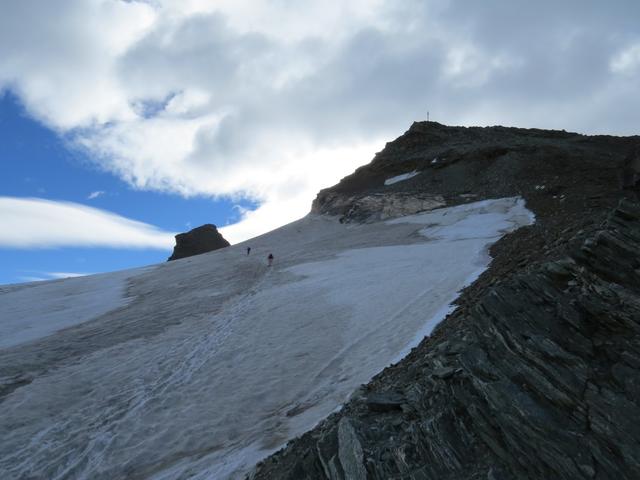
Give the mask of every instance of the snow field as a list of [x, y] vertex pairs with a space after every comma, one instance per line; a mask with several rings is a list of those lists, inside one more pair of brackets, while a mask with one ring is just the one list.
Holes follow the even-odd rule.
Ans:
[[[0, 399], [0, 478], [111, 479], [121, 478], [194, 479], [240, 478], [260, 460], [334, 411], [361, 384], [410, 350], [443, 319], [458, 291], [478, 276], [489, 263], [487, 247], [502, 235], [534, 221], [521, 199], [514, 198], [485, 201], [373, 224], [344, 226], [331, 218], [310, 216], [243, 244], [208, 254], [164, 264], [130, 277], [128, 291], [132, 297], [128, 304], [87, 321], [40, 339], [0, 350], [0, 382], [9, 382], [13, 371], [31, 380]], [[59, 299], [78, 288], [65, 282], [96, 279], [85, 277], [50, 283], [48, 298], [61, 302], [55, 317], [91, 304], [91, 299], [76, 295]], [[31, 308], [18, 311], [32, 325], [48, 323], [45, 302], [34, 296]], [[125, 277], [107, 273], [95, 281], [114, 286]], [[21, 320], [14, 317], [0, 327], [9, 333]], [[266, 255], [275, 254], [275, 266], [266, 267]], [[245, 256], [246, 245], [252, 246], [252, 256]]]

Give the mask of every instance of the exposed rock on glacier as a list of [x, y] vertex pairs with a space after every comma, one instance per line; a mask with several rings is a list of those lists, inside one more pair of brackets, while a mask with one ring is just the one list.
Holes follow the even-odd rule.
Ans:
[[229, 246], [229, 242], [219, 233], [215, 225], [211, 224], [206, 224], [193, 229], [188, 232], [176, 235], [176, 244], [173, 252], [167, 261], [175, 260], [205, 253]]
[[[371, 222], [415, 214], [428, 211], [445, 206], [444, 198], [438, 194], [434, 196], [409, 194], [389, 194], [375, 193], [370, 195], [354, 196], [347, 196], [336, 194], [328, 194], [325, 200], [330, 203], [333, 209], [340, 209], [343, 213], [340, 218], [340, 222], [363, 221]], [[327, 213], [320, 207], [312, 209], [312, 213]]]

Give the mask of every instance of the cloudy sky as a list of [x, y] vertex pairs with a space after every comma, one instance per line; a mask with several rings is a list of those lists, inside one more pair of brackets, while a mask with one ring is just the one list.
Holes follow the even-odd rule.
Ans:
[[345, 176], [430, 111], [431, 119], [447, 124], [537, 127], [622, 135], [635, 134], [640, 123], [640, 3], [634, 0], [602, 1], [446, 0], [299, 0], [63, 0], [0, 0], [0, 264], [0, 283], [59, 276], [59, 272], [86, 273], [162, 261], [169, 255], [175, 233], [206, 222], [216, 223], [231, 242], [238, 242], [305, 215], [316, 192]]

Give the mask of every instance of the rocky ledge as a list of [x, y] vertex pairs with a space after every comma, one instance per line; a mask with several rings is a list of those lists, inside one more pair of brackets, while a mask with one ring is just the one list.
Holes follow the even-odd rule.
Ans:
[[[388, 146], [369, 164], [318, 196], [313, 211], [340, 216], [343, 222], [381, 219], [380, 206], [394, 204], [379, 197], [437, 199], [448, 205], [486, 198], [521, 195], [536, 215], [536, 224], [519, 230], [498, 241], [490, 250], [494, 259], [488, 270], [459, 296], [457, 309], [427, 338], [404, 359], [383, 371], [353, 395], [344, 408], [257, 466], [252, 479], [610, 479], [640, 479], [640, 215], [635, 168], [639, 138], [591, 137], [568, 133], [495, 127], [471, 129], [421, 122]], [[411, 171], [419, 173], [401, 182], [385, 185], [385, 179]], [[422, 209], [419, 201], [404, 202]], [[373, 207], [367, 197], [379, 198]], [[388, 209], [384, 215], [403, 214]]]

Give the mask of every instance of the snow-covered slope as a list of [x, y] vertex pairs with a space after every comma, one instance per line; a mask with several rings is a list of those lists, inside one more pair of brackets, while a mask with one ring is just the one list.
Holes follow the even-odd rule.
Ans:
[[[335, 410], [356, 387], [409, 350], [442, 319], [459, 290], [474, 279], [488, 264], [487, 246], [508, 232], [534, 221], [521, 200], [513, 198], [480, 202], [374, 224], [343, 225], [333, 218], [312, 215], [241, 245], [147, 269], [8, 288], [0, 291], [0, 332], [5, 340], [0, 346], [0, 478], [158, 478], [238, 478], [258, 461]], [[266, 267], [266, 255], [275, 254], [274, 267]], [[106, 292], [102, 302], [96, 302], [96, 291]], [[252, 256], [245, 256], [245, 246], [252, 246]]]
[[127, 280], [145, 270], [137, 269], [84, 277], [79, 277], [47, 282], [36, 282], [26, 285], [18, 286], [0, 287], [2, 311], [0, 325], [0, 348], [5, 348], [50, 335], [62, 329], [91, 320], [109, 311], [126, 305], [129, 300], [126, 293]]

